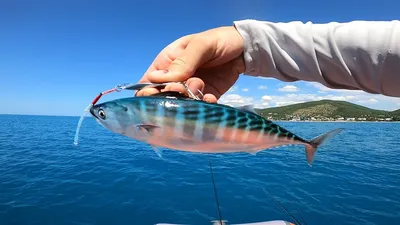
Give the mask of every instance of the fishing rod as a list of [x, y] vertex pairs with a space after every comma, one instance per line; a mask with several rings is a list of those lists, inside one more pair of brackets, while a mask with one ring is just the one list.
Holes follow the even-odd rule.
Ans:
[[266, 190], [263, 188], [264, 191], [279, 205], [286, 213], [287, 214], [297, 223], [295, 224], [302, 225], [302, 223], [297, 220], [282, 204], [276, 199]]
[[305, 225], [307, 225], [306, 221], [300, 212], [300, 210], [298, 209], [296, 210], [302, 221]]
[[214, 191], [214, 195], [216, 203], [220, 225], [223, 225], [224, 224], [222, 220], [222, 216], [221, 215], [219, 202], [218, 197], [215, 181], [214, 175], [213, 171], [210, 156], [209, 158], [209, 165], [210, 171], [212, 178], [213, 187]]
[[[225, 225], [224, 220], [222, 220], [222, 218], [220, 208], [217, 191], [216, 187], [214, 174], [213, 172], [212, 165], [210, 157], [209, 158], [209, 167], [212, 178], [212, 182], [213, 186], [214, 194], [215, 199], [218, 213], [219, 220], [219, 224], [221, 225]], [[297, 225], [303, 225], [302, 221], [304, 224], [307, 224], [305, 220], [301, 214], [299, 210], [297, 210], [297, 212], [301, 218], [302, 222], [295, 218], [293, 214], [292, 214], [275, 198], [264, 188], [263, 187], [264, 192], [265, 192], [282, 208], [285, 212], [287, 214], [295, 221]]]

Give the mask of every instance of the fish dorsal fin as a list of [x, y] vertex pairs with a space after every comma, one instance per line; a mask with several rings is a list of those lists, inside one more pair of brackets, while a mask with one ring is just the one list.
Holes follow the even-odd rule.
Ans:
[[254, 106], [252, 105], [243, 105], [245, 106], [236, 107], [237, 109], [242, 111], [249, 112], [259, 115], [258, 114], [254, 109]]
[[192, 99], [186, 95], [185, 95], [182, 93], [175, 91], [166, 91], [164, 92], [160, 92], [149, 96], [154, 97], [166, 97], [180, 99]]

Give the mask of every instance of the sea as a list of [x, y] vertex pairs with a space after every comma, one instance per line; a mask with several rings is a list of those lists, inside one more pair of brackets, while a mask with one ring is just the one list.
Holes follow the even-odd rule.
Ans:
[[[229, 224], [237, 224], [275, 220], [298, 221], [310, 225], [347, 225], [400, 224], [400, 123], [378, 122], [276, 122], [280, 125], [307, 139], [312, 138], [329, 130], [341, 127], [346, 129], [319, 149], [312, 167], [307, 165], [303, 146], [292, 146], [266, 150], [254, 155], [246, 153], [212, 154], [182, 152], [163, 148], [162, 158], [158, 156], [150, 146], [106, 130], [89, 117], [83, 121], [78, 146], [73, 145], [75, 132], [80, 117], [0, 115], [0, 225], [148, 225], [162, 223], [197, 225], [206, 225], [219, 218], [217, 203], [218, 199], [221, 218]], [[216, 193], [213, 186], [210, 161], [214, 177]]]

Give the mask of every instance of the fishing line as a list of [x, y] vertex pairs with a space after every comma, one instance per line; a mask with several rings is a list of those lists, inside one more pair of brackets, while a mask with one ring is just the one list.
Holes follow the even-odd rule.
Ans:
[[295, 222], [299, 225], [301, 225], [301, 224], [286, 208], [276, 199], [266, 190], [263, 188], [264, 191], [279, 205], [294, 221], [297, 221]]
[[112, 89], [108, 90], [102, 92], [98, 95], [96, 97], [92, 102], [91, 104], [86, 107], [82, 116], [80, 118], [77, 127], [74, 139], [74, 145], [78, 145], [78, 141], [80, 129], [82, 125], [84, 119], [87, 113], [93, 105], [97, 103], [97, 102], [101, 97], [101, 96], [115, 91], [119, 91], [118, 86], [117, 87]]
[[214, 175], [213, 171], [210, 156], [209, 159], [209, 166], [212, 177], [213, 188], [214, 190], [214, 195], [217, 207], [218, 213], [220, 224], [221, 225], [223, 225], [222, 218], [220, 210], [220, 207], [218, 197], [215, 181]]
[[299, 209], [296, 210], [300, 217], [302, 221], [305, 225], [307, 225], [307, 224]]
[[92, 104], [91, 104], [87, 106], [84, 111], [83, 115], [80, 117], [77, 127], [74, 139], [74, 145], [78, 145], [79, 132], [82, 125], [83, 120], [85, 117], [87, 113], [90, 109], [92, 106]]

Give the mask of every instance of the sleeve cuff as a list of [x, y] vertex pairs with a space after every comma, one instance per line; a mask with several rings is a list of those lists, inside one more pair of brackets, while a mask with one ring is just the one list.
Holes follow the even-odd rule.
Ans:
[[256, 59], [259, 59], [258, 52], [258, 47], [256, 43], [258, 42], [258, 39], [252, 31], [251, 26], [251, 24], [257, 22], [256, 20], [242, 20], [240, 21], [234, 21], [234, 26], [240, 34], [242, 37], [244, 41], [244, 51], [243, 55], [244, 55], [245, 68], [246, 68], [244, 73], [249, 75], [258, 76], [259, 74], [258, 68], [260, 68], [258, 64], [261, 63]]

